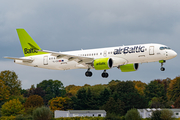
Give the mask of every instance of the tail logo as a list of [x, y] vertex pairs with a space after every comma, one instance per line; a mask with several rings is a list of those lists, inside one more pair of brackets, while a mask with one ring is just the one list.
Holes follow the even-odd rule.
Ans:
[[38, 53], [38, 51], [36, 51], [36, 50], [32, 48], [28, 49], [29, 48], [24, 48], [24, 54], [25, 54]]
[[37, 48], [30, 43], [27, 44], [31, 47], [30, 49], [26, 48], [24, 48], [24, 54], [39, 53], [37, 52], [39, 51], [35, 51], [39, 49]]

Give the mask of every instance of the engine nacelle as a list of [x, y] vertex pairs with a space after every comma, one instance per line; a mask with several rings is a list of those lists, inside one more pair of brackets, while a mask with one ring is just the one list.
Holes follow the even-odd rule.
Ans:
[[137, 63], [133, 63], [135, 64], [128, 64], [120, 66], [119, 69], [123, 72], [130, 72], [138, 70], [139, 66], [139, 64]]
[[101, 58], [94, 60], [93, 65], [96, 71], [97, 70], [105, 70], [110, 69], [113, 65], [113, 60], [110, 58]]

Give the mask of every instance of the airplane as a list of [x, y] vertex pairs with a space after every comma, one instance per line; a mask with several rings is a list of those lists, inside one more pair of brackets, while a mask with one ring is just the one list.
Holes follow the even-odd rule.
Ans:
[[171, 59], [177, 56], [176, 52], [165, 45], [159, 44], [143, 44], [123, 46], [112, 47], [93, 49], [83, 50], [83, 49], [75, 51], [61, 52], [57, 52], [45, 50], [42, 50], [25, 30], [21, 28], [18, 28], [17, 31], [24, 55], [24, 57], [17, 58], [13, 57], [3, 57], [9, 59], [13, 59], [15, 63], [23, 65], [41, 68], [58, 70], [81, 69], [87, 69], [86, 73], [85, 71], [85, 76], [90, 77], [92, 76], [92, 71], [91, 73], [90, 69], [101, 70], [104, 72], [100, 75], [104, 78], [106, 78], [109, 76], [107, 72], [105, 72], [109, 69], [116, 67], [122, 71], [123, 72], [130, 72], [138, 70], [139, 66], [140, 63], [157, 62], [161, 63], [161, 67], [160, 70], [163, 71], [166, 69], [162, 66], [166, 61], [167, 60]]

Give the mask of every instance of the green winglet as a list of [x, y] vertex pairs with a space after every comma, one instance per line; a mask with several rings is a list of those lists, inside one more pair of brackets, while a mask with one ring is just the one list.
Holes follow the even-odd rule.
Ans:
[[24, 29], [18, 28], [20, 29], [16, 29], [18, 34], [19, 38], [22, 48], [23, 52], [25, 57], [29, 56], [38, 55], [45, 54], [49, 54], [45, 52], [38, 51], [36, 50], [41, 50], [41, 49], [36, 43]]

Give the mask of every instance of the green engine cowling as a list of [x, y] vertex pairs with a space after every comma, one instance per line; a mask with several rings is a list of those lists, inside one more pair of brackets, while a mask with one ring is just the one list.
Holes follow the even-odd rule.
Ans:
[[94, 60], [93, 65], [96, 71], [97, 70], [105, 70], [110, 69], [113, 65], [113, 60], [110, 58], [101, 58]]
[[121, 69], [122, 72], [130, 72], [138, 70], [139, 66], [139, 64], [137, 63], [133, 63], [135, 64], [128, 64], [120, 66], [119, 69]]

